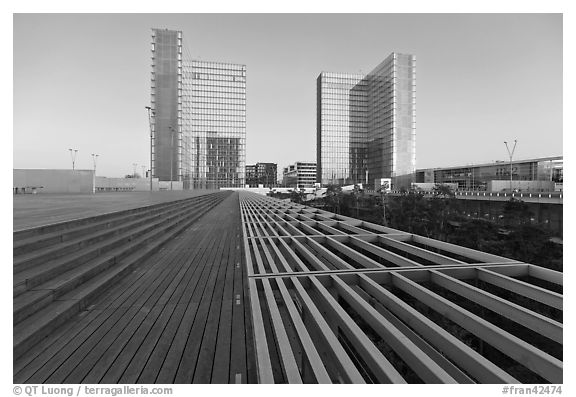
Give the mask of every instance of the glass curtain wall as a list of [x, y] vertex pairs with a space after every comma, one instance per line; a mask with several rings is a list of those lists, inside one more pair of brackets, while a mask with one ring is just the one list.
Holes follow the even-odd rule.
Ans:
[[367, 75], [368, 87], [368, 170], [370, 179], [391, 178], [406, 175], [412, 175], [415, 171], [415, 133], [416, 129], [415, 120], [415, 56], [393, 53]]
[[393, 53], [367, 75], [322, 72], [317, 80], [317, 181], [324, 185], [331, 184], [345, 185], [365, 182], [370, 186], [381, 178], [392, 178], [396, 186], [408, 186], [414, 177], [416, 144], [415, 139], [415, 56]]
[[192, 60], [184, 60], [184, 77], [185, 84], [183, 128], [184, 144], [184, 157], [183, 164], [186, 169], [184, 181], [185, 188], [216, 189], [222, 187], [244, 187], [245, 181], [246, 95], [246, 65]]
[[366, 84], [363, 80], [364, 75], [354, 74], [322, 72], [317, 80], [318, 95], [317, 170], [317, 180], [324, 185], [331, 184], [345, 185], [363, 182], [365, 165], [366, 114]]

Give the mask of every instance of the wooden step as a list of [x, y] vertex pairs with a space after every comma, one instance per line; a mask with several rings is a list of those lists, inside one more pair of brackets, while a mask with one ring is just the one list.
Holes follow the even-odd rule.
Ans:
[[55, 232], [73, 229], [77, 227], [111, 219], [126, 214], [143, 212], [169, 205], [174, 205], [199, 198], [209, 196], [205, 195], [203, 196], [199, 196], [155, 204], [147, 206], [118, 211], [115, 211], [99, 215], [60, 222], [27, 229], [20, 230], [13, 232], [13, 240], [15, 243], [33, 236], [42, 235]]
[[17, 272], [14, 276], [14, 295], [20, 293], [24, 290], [29, 290], [81, 264], [91, 260], [111, 250], [128, 243], [139, 236], [144, 234], [151, 230], [159, 228], [163, 224], [179, 218], [191, 211], [196, 211], [198, 207], [193, 205], [186, 207], [181, 212], [177, 212], [154, 222], [145, 224], [135, 229], [130, 230], [112, 239], [106, 240], [86, 247], [69, 255], [52, 260], [45, 263], [41, 263], [23, 271]]
[[[14, 274], [18, 273], [36, 265], [77, 251], [87, 246], [123, 233], [148, 222], [155, 219], [160, 219], [183, 209], [197, 204], [193, 202], [187, 202], [176, 207], [172, 206], [168, 208], [161, 209], [157, 209], [151, 214], [138, 214], [129, 216], [137, 218], [130, 221], [125, 221], [122, 217], [120, 220], [121, 224], [114, 226], [110, 223], [104, 223], [111, 226], [106, 229], [102, 229], [101, 225], [97, 225], [90, 234], [84, 230], [81, 236], [68, 241], [64, 240], [48, 246], [14, 257]], [[90, 229], [90, 225], [83, 227], [83, 229]], [[52, 241], [54, 237], [49, 238]]]
[[[36, 250], [91, 234], [98, 230], [105, 230], [141, 217], [144, 214], [155, 214], [185, 205], [189, 203], [207, 199], [205, 195], [192, 198], [173, 202], [162, 203], [157, 205], [115, 212], [94, 217], [86, 218], [87, 221], [81, 222], [78, 220], [66, 222], [57, 225], [56, 230], [51, 230], [45, 231], [46, 227], [41, 227], [27, 230], [26, 232], [33, 235], [27, 237], [18, 239], [16, 234], [21, 232], [14, 232], [13, 253], [14, 257], [32, 252]], [[80, 222], [80, 225], [75, 225]]]
[[[87, 307], [93, 299], [101, 294], [130, 272], [140, 263], [177, 235], [186, 229], [203, 215], [222, 201], [228, 195], [216, 194], [214, 198], [200, 209], [174, 219], [169, 223], [142, 236], [123, 250], [118, 249], [118, 256], [112, 256], [113, 266], [96, 271], [88, 266], [84, 270], [79, 270], [75, 277], [64, 278], [51, 284], [45, 283], [46, 289], [41, 289], [29, 291], [25, 295], [14, 300], [14, 314], [15, 318], [14, 339], [14, 360], [21, 355], [42, 339], [48, 335], [72, 316]], [[104, 262], [111, 259], [107, 257], [99, 261]]]

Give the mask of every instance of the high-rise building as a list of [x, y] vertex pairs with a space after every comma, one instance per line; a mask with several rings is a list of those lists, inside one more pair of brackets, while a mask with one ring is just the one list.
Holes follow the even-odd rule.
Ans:
[[152, 75], [151, 96], [153, 139], [153, 176], [163, 181], [179, 181], [185, 189], [233, 187], [243, 187], [245, 182], [246, 91], [246, 65], [193, 60], [183, 54], [182, 32], [162, 29], [153, 29], [152, 40]]
[[317, 79], [317, 181], [324, 185], [331, 184], [345, 185], [359, 183], [374, 184], [378, 185], [381, 178], [391, 178], [396, 185], [407, 185], [413, 178], [415, 167], [415, 57], [411, 55], [392, 53], [372, 71], [366, 75], [356, 74], [322, 72]]

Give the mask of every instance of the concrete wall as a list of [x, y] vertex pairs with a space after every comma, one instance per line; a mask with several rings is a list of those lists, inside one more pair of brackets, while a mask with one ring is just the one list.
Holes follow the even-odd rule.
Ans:
[[18, 188], [18, 193], [22, 193], [23, 187], [26, 193], [32, 192], [33, 187], [37, 193], [92, 193], [94, 184], [94, 170], [65, 170], [43, 169], [13, 169], [13, 189]]
[[[100, 177], [96, 176], [96, 188], [98, 192], [115, 191], [150, 191], [150, 180], [147, 178], [116, 178]], [[153, 178], [153, 190], [155, 191], [159, 190], [159, 183], [158, 178]]]
[[159, 184], [159, 189], [162, 190], [183, 190], [183, 182], [179, 181], [171, 181], [173, 182], [167, 181], [160, 181]]

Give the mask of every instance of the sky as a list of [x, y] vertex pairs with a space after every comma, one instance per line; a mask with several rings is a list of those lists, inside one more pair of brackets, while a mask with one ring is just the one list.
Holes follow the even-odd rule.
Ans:
[[368, 73], [393, 51], [414, 54], [416, 58], [416, 168], [424, 168], [484, 163], [509, 159], [504, 142], [518, 140], [514, 160], [563, 155], [562, 110], [563, 14], [379, 14], [13, 14], [13, 168], [71, 168], [72, 163], [69, 148], [77, 149], [76, 169], [93, 168], [91, 153], [98, 154], [97, 174], [112, 177], [124, 176], [149, 164], [149, 126], [145, 107], [150, 104], [151, 27], [182, 30], [184, 45], [194, 59], [246, 64], [247, 69], [247, 136], [246, 163], [273, 162], [281, 169], [292, 162], [316, 160], [316, 78], [322, 71]]

